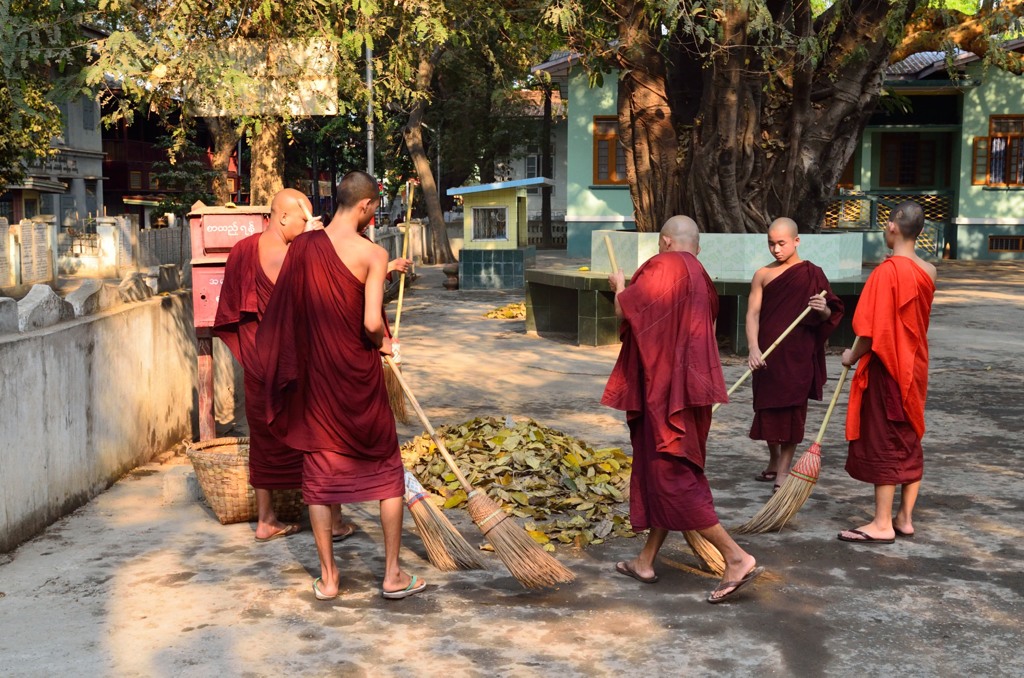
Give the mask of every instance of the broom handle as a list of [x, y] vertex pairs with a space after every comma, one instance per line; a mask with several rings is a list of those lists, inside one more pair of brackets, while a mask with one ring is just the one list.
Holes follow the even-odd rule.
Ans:
[[445, 461], [467, 493], [471, 493], [474, 489], [462, 473], [427, 418], [398, 367], [394, 362], [391, 356], [383, 355], [384, 359], [391, 369], [416, 412], [421, 422], [442, 455]]
[[619, 268], [616, 259], [612, 243], [609, 236], [605, 234], [604, 239], [605, 245], [607, 250], [613, 274], [618, 272]]
[[[408, 252], [408, 248], [410, 231], [409, 223], [411, 220], [412, 204], [412, 200], [414, 192], [414, 184], [407, 182], [407, 210], [406, 219], [404, 225], [404, 232], [402, 252], [402, 258], [405, 259]], [[404, 270], [401, 274], [394, 332], [392, 334], [392, 339], [396, 339], [399, 331], [406, 276]]]
[[[831, 415], [837, 403], [838, 398], [848, 374], [850, 367], [844, 365], [838, 382], [832, 396], [827, 410], [815, 441], [816, 443], [820, 444], [830, 420]], [[851, 347], [851, 351], [855, 351], [860, 338], [856, 337]]]
[[[762, 354], [762, 359], [768, 357], [772, 352], [796, 327], [808, 314], [813, 309], [808, 305], [799, 315]], [[731, 396], [744, 381], [751, 376], [753, 370], [747, 369], [741, 377], [727, 390], [727, 396]], [[715, 403], [712, 408], [712, 414], [720, 407], [722, 403]], [[825, 297], [827, 290], [823, 290], [815, 296], [820, 297]]]

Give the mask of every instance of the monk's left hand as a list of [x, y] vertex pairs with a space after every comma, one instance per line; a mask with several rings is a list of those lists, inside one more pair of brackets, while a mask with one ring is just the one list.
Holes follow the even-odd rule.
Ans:
[[620, 269], [608, 275], [608, 280], [613, 293], [621, 292], [625, 287], [625, 279], [624, 272]]
[[845, 349], [841, 356], [841, 362], [844, 367], [852, 367], [854, 363], [852, 349]]
[[827, 319], [831, 315], [831, 311], [828, 307], [824, 298], [816, 295], [809, 298], [808, 306], [818, 312], [818, 313], [823, 319]]
[[315, 230], [320, 230], [324, 228], [321, 218], [320, 216], [314, 217], [310, 216], [306, 221], [304, 232], [307, 232]]
[[397, 271], [401, 273], [407, 273], [412, 263], [409, 259], [399, 257], [388, 263], [388, 272]]

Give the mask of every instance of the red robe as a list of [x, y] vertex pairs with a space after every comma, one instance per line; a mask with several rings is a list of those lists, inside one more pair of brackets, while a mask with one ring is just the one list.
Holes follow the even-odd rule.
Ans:
[[303, 455], [279, 441], [271, 432], [266, 422], [265, 389], [262, 363], [258, 358], [256, 347], [256, 332], [273, 292], [274, 286], [259, 263], [258, 245], [260, 234], [254, 234], [239, 242], [232, 249], [226, 263], [224, 279], [220, 294], [213, 333], [224, 341], [244, 369], [245, 411], [249, 429], [249, 482], [253, 487], [261, 489], [292, 489], [301, 487]]
[[706, 442], [711, 422], [711, 404], [727, 401], [714, 327], [719, 303], [712, 281], [692, 253], [668, 252], [654, 256], [636, 271], [629, 286], [617, 297], [624, 317], [621, 331], [622, 347], [604, 393], [601, 403], [627, 412], [633, 450], [630, 503], [631, 525], [638, 530], [654, 527], [672, 530], [697, 530], [718, 524], [709, 485], [703, 470], [706, 454]]
[[765, 440], [770, 443], [797, 444], [803, 440], [808, 399], [822, 400], [823, 384], [827, 378], [825, 359], [825, 344], [843, 316], [844, 303], [832, 292], [824, 272], [810, 261], [802, 261], [789, 268], [768, 283], [763, 289], [757, 344], [763, 350], [770, 346], [805, 308], [810, 297], [826, 289], [826, 302], [833, 313], [824, 322], [814, 310], [777, 346], [766, 361], [767, 365], [753, 373], [752, 381], [754, 418], [749, 436], [756, 440]]
[[316, 505], [385, 499], [404, 495], [404, 475], [393, 414], [389, 406], [379, 351], [371, 343], [364, 332], [364, 287], [339, 258], [325, 231], [315, 231], [298, 236], [291, 244], [278, 280], [277, 289], [258, 331], [259, 344], [266, 371], [267, 417], [272, 431], [288, 445], [306, 451], [303, 470], [303, 500], [308, 504]]
[[878, 266], [868, 278], [853, 319], [853, 328], [856, 335], [872, 338], [872, 350], [859, 361], [851, 386], [846, 425], [847, 438], [850, 442], [846, 470], [856, 479], [875, 484], [903, 484], [920, 480], [923, 473], [923, 453], [920, 442], [925, 429], [924, 410], [927, 390], [928, 362], [927, 333], [935, 287], [929, 275], [909, 258], [894, 255]]

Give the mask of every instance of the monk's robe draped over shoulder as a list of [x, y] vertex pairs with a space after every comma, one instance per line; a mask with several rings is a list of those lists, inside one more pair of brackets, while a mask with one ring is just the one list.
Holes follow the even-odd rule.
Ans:
[[928, 275], [910, 259], [895, 255], [879, 266], [869, 277], [854, 316], [853, 325], [856, 335], [872, 338], [872, 350], [860, 360], [852, 383], [847, 421], [848, 455], [845, 469], [853, 478], [878, 485], [899, 485], [919, 481], [923, 475], [923, 452], [920, 439], [923, 435], [928, 363], [927, 331], [935, 284]]
[[847, 440], [854, 440], [860, 436], [860, 407], [862, 395], [869, 382], [869, 366], [872, 360], [878, 359], [898, 385], [906, 420], [913, 428], [919, 439], [925, 432], [924, 413], [928, 376], [928, 353], [927, 334], [935, 286], [928, 274], [907, 257], [892, 256], [877, 267], [870, 275], [861, 294], [853, 320], [853, 329], [856, 335], [872, 338], [872, 350], [859, 361], [851, 386], [847, 422]]
[[622, 347], [602, 398], [602, 404], [631, 413], [643, 412], [654, 427], [653, 439], [656, 451], [685, 457], [699, 468], [704, 466], [704, 455], [685, 440], [684, 410], [728, 401], [714, 330], [718, 309], [718, 298], [711, 280], [695, 256], [684, 252], [665, 252], [652, 257], [635, 272], [629, 286], [617, 296], [624, 318], [621, 334]]
[[265, 389], [262, 363], [257, 352], [256, 341], [257, 329], [275, 288], [259, 262], [259, 234], [254, 234], [235, 244], [226, 262], [224, 280], [221, 287], [213, 333], [227, 345], [244, 370], [245, 411], [249, 430], [249, 459], [250, 485], [262, 489], [292, 489], [301, 487], [303, 454], [279, 441], [271, 432], [266, 422]]
[[389, 406], [379, 351], [371, 344], [364, 331], [364, 286], [340, 260], [328, 235], [322, 230], [299, 235], [289, 248], [275, 294], [259, 330], [260, 346], [266, 369], [267, 417], [272, 431], [288, 445], [306, 451], [303, 480], [303, 498], [309, 504], [346, 503], [401, 496], [404, 491], [404, 478], [394, 419]]
[[806, 405], [808, 399], [821, 400], [826, 378], [825, 343], [836, 328], [843, 314], [844, 304], [833, 292], [822, 270], [807, 260], [794, 265], [764, 286], [759, 320], [758, 343], [762, 350], [770, 346], [807, 306], [810, 297], [826, 289], [826, 302], [833, 314], [823, 322], [815, 311], [810, 312], [770, 355], [765, 368], [754, 371], [752, 376], [753, 406], [755, 410]]

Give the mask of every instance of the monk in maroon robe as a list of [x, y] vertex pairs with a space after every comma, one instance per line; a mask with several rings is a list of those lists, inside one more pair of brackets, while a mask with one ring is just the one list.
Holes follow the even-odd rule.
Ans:
[[719, 300], [710, 279], [695, 256], [699, 250], [699, 229], [690, 217], [676, 216], [666, 222], [660, 233], [659, 252], [636, 271], [627, 289], [621, 269], [608, 276], [615, 298], [616, 315], [622, 320], [620, 355], [607, 384], [601, 403], [626, 412], [634, 455], [630, 491], [630, 518], [634, 531], [651, 530], [644, 547], [635, 560], [617, 562], [616, 571], [645, 583], [657, 582], [653, 563], [670, 530], [695, 530], [721, 551], [727, 565], [721, 583], [707, 598], [711, 604], [725, 600], [763, 572], [753, 557], [738, 546], [719, 523], [704, 468], [712, 405], [727, 400], [714, 329]]
[[309, 226], [305, 217], [311, 206], [305, 195], [293, 189], [285, 189], [273, 197], [268, 228], [235, 244], [228, 257], [214, 325], [214, 334], [223, 340], [244, 369], [245, 409], [249, 432], [249, 481], [255, 491], [257, 506], [256, 540], [263, 542], [299, 532], [299, 524], [281, 524], [274, 512], [271, 500], [271, 490], [296, 489], [301, 486], [302, 453], [280, 442], [270, 431], [265, 418], [265, 390], [262, 364], [258, 358], [256, 346], [256, 332], [268, 304], [289, 243]]
[[384, 541], [385, 569], [382, 591], [384, 598], [402, 598], [424, 590], [426, 583], [403, 572], [398, 564], [404, 501], [404, 473], [393, 415], [389, 407], [380, 355], [392, 353], [382, 313], [383, 284], [388, 262], [386, 250], [361, 237], [379, 204], [377, 182], [365, 172], [351, 172], [338, 185], [339, 208], [327, 228], [298, 236], [290, 247], [272, 299], [258, 332], [268, 390], [267, 416], [272, 432], [289, 446], [304, 451], [302, 490], [308, 506], [322, 573], [313, 582], [314, 595], [321, 600], [335, 598], [341, 586], [333, 552], [329, 504], [379, 500]]
[[[915, 533], [912, 514], [923, 474], [923, 451], [920, 443], [925, 430], [924, 412], [928, 377], [928, 352], [927, 333], [935, 288], [936, 268], [916, 255], [915, 244], [924, 224], [924, 210], [914, 201], [905, 201], [892, 210], [885, 232], [886, 242], [894, 254], [872, 272], [859, 299], [852, 326], [858, 337], [856, 346], [843, 352], [842, 362], [849, 367], [858, 362], [850, 391], [846, 430], [849, 447], [846, 469], [853, 478], [874, 484], [875, 518], [865, 526], [840, 532], [838, 538], [843, 541], [878, 544], [892, 544], [897, 536], [909, 537]], [[901, 488], [900, 506], [894, 519], [892, 511], [897, 485]]]
[[[789, 218], [778, 218], [770, 226], [767, 234], [769, 249], [776, 261], [759, 269], [753, 277], [746, 316], [746, 333], [749, 347], [748, 364], [753, 373], [752, 381], [754, 418], [749, 435], [750, 439], [766, 441], [770, 457], [767, 469], [755, 476], [756, 480], [774, 482], [776, 491], [789, 471], [796, 447], [803, 440], [808, 399], [821, 400], [826, 376], [825, 343], [842, 318], [844, 304], [832, 291], [823, 271], [811, 262], [801, 260], [798, 249], [800, 239], [796, 223]], [[761, 355], [809, 305], [812, 310], [772, 352], [767, 363]], [[827, 293], [824, 298], [817, 296], [823, 289]]]

